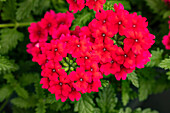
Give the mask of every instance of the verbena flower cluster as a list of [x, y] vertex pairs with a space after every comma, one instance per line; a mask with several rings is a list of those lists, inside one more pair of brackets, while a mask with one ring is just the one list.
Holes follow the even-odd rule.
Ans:
[[93, 9], [94, 11], [98, 11], [102, 9], [103, 9], [103, 4], [107, 1], [105, 0], [85, 0], [87, 1], [83, 0], [67, 0], [67, 2], [68, 2], [70, 6], [69, 5], [69, 10], [72, 11], [73, 9], [73, 13], [75, 13], [79, 10], [80, 11], [86, 6], [90, 7], [89, 8], [89, 9]]
[[[162, 42], [167, 50], [170, 50], [170, 20], [168, 21], [169, 27], [169, 32], [167, 36], [166, 34], [163, 38]], [[169, 16], [169, 18], [170, 18], [170, 17]]]
[[100, 79], [103, 79], [103, 74], [107, 75], [111, 74], [115, 75], [116, 79], [118, 80], [122, 79], [125, 80], [128, 73], [130, 73], [136, 68], [143, 68], [146, 63], [150, 60], [151, 55], [148, 49], [154, 44], [154, 40], [155, 36], [149, 33], [147, 28], [148, 24], [145, 17], [139, 15], [138, 17], [137, 13], [129, 14], [129, 12], [125, 10], [122, 4], [116, 5], [115, 3], [114, 7], [115, 11], [111, 10], [106, 11], [102, 10], [96, 13], [95, 18], [88, 25], [81, 28], [78, 25], [73, 31], [68, 29], [72, 26], [71, 25], [74, 18], [73, 14], [69, 12], [63, 13], [56, 13], [52, 10], [46, 13], [44, 17], [41, 21], [36, 23], [32, 23], [28, 30], [30, 34], [29, 38], [30, 38], [31, 43], [27, 45], [27, 52], [31, 54], [33, 57], [32, 61], [37, 62], [41, 66], [42, 70], [41, 74], [43, 78], [41, 79], [40, 84], [43, 84], [42, 88], [48, 89], [52, 94], [55, 94], [56, 100], [61, 99], [62, 102], [66, 101], [68, 98], [72, 101], [76, 100], [78, 101], [83, 93], [98, 92], [101, 85]]

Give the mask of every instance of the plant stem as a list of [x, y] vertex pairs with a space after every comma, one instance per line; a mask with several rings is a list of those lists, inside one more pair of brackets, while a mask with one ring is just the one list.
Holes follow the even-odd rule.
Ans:
[[0, 24], [0, 28], [9, 27], [21, 27], [28, 26], [33, 22], [31, 22], [17, 23], [16, 21], [16, 23], [2, 24]]

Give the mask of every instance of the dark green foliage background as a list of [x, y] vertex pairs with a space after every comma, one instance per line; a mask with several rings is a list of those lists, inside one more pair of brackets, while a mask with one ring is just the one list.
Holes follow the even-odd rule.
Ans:
[[[55, 96], [51, 94], [46, 90], [41, 88], [40, 82], [41, 74], [40, 76], [41, 71], [40, 66], [36, 63], [32, 62], [32, 57], [26, 51], [26, 46], [29, 42], [29, 34], [27, 29], [31, 22], [35, 22], [40, 21], [44, 14], [51, 9], [56, 12], [64, 12], [68, 11], [68, 5], [65, 0], [0, 0], [0, 113], [58, 113], [56, 112], [70, 113], [74, 112], [83, 113], [156, 113], [158, 112], [150, 109], [151, 108], [143, 109], [140, 108], [132, 109], [128, 107], [128, 103], [135, 99], [142, 101], [146, 100], [150, 94], [154, 94], [161, 93], [166, 90], [170, 89], [170, 51], [166, 50], [162, 43], [162, 37], [168, 33], [168, 17], [170, 14], [170, 9], [160, 0], [108, 0], [107, 1], [103, 8], [113, 10], [113, 3], [121, 3], [124, 5], [125, 9], [131, 12], [136, 12], [148, 19], [150, 32], [156, 36], [156, 41], [150, 50], [152, 54], [151, 61], [146, 65], [144, 69], [137, 69], [132, 73], [128, 75], [127, 80], [123, 81], [117, 81], [113, 75], [105, 76], [102, 82], [102, 87], [98, 93], [84, 94], [78, 102], [72, 102], [68, 100], [64, 103], [55, 100]], [[76, 19], [73, 22], [71, 29], [73, 30], [77, 25], [81, 27], [87, 25], [95, 16], [95, 12], [86, 8], [74, 15]]]

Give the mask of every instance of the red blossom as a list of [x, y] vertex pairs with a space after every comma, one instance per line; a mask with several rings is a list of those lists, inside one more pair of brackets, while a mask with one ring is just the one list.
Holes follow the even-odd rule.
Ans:
[[73, 13], [75, 13], [79, 10], [80, 11], [84, 8], [85, 4], [84, 2], [86, 1], [83, 0], [67, 0], [67, 1], [69, 4], [69, 10], [72, 11], [73, 9]]
[[42, 24], [39, 22], [37, 23], [31, 23], [30, 28], [29, 26], [28, 30], [30, 34], [29, 37], [31, 42], [35, 43], [36, 42], [43, 42], [47, 41], [48, 34], [47, 30], [43, 28], [40, 26]]
[[49, 34], [51, 35], [54, 31], [55, 29], [58, 25], [56, 20], [56, 16], [54, 12], [54, 11], [51, 10], [50, 12], [46, 12], [46, 14], [45, 14], [43, 19], [41, 19], [40, 24], [40, 26], [44, 29], [48, 30]]
[[105, 0], [86, 0], [86, 6], [90, 7], [89, 8], [89, 9], [93, 9], [93, 10], [98, 12], [99, 10], [103, 9], [103, 4], [107, 1]]
[[164, 36], [162, 42], [165, 46], [166, 49], [169, 50], [170, 50], [170, 32], [169, 34]]

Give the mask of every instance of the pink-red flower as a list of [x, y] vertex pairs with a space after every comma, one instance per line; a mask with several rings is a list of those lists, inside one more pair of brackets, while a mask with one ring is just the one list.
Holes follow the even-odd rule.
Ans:
[[93, 9], [93, 10], [98, 12], [99, 10], [103, 9], [103, 4], [107, 1], [105, 0], [86, 0], [86, 6], [90, 7], [89, 8], [89, 9]]
[[55, 15], [54, 11], [51, 10], [50, 12], [46, 12], [46, 14], [45, 14], [43, 19], [41, 19], [40, 24], [40, 26], [44, 29], [48, 30], [49, 34], [52, 35], [52, 34], [57, 26], [58, 26], [56, 19], [56, 15]]
[[31, 23], [31, 25], [28, 29], [29, 33], [30, 33], [29, 37], [31, 42], [35, 43], [36, 42], [43, 42], [47, 41], [48, 34], [47, 30], [41, 27], [40, 24], [41, 26], [40, 22], [36, 23]]
[[71, 14], [68, 10], [66, 13], [57, 13], [56, 16], [56, 22], [58, 26], [57, 27], [58, 29], [61, 25], [65, 25], [69, 27], [67, 28], [71, 27], [72, 21], [74, 20], [74, 16], [72, 12]]
[[85, 1], [83, 0], [67, 0], [67, 1], [70, 5], [69, 6], [69, 10], [72, 11], [73, 9], [73, 13], [75, 13], [79, 10], [80, 11], [84, 8], [85, 4]]
[[73, 85], [76, 89], [78, 91], [82, 91], [80, 92], [85, 93], [87, 89], [89, 82], [90, 84], [92, 80], [92, 76], [91, 73], [85, 72], [85, 69], [83, 68], [77, 68], [75, 73], [75, 71], [72, 71], [69, 75], [70, 80], [72, 81], [76, 81], [77, 82], [73, 83]]
[[164, 36], [162, 42], [165, 46], [166, 49], [169, 50], [170, 50], [170, 32], [169, 34]]
[[68, 26], [64, 25], [61, 25], [58, 29], [53, 32], [52, 37], [54, 39], [58, 39], [63, 35], [65, 35], [70, 34], [70, 30], [69, 30]]

